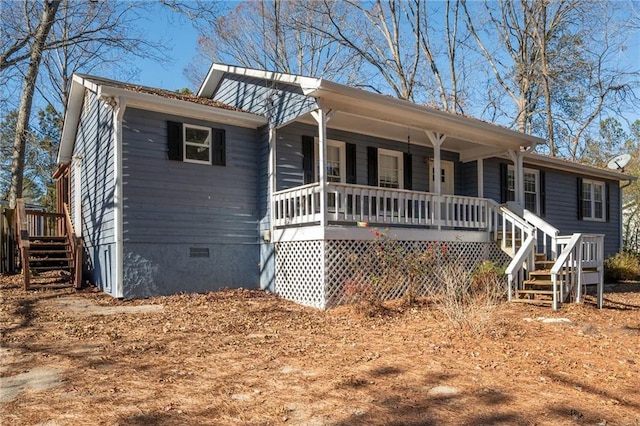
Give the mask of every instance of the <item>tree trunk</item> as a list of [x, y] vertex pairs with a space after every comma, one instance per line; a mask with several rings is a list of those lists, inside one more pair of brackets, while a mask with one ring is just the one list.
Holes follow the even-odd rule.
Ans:
[[15, 208], [17, 199], [22, 197], [22, 192], [24, 168], [26, 145], [28, 133], [28, 127], [34, 92], [44, 46], [54, 21], [57, 10], [60, 4], [60, 0], [44, 1], [42, 18], [36, 31], [31, 49], [30, 62], [25, 76], [21, 100], [14, 138], [14, 147], [11, 172], [11, 182], [9, 194], [9, 205], [11, 209]]

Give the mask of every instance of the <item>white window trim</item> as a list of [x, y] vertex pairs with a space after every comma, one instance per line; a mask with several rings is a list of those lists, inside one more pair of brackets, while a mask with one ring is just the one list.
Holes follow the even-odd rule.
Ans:
[[[340, 163], [340, 183], [346, 183], [346, 145], [344, 141], [332, 140], [327, 140], [327, 146], [336, 147], [339, 149]], [[316, 164], [314, 164], [314, 181], [317, 182], [319, 181], [318, 171], [319, 165], [319, 140], [316, 136], [314, 146], [314, 156]], [[337, 183], [335, 182], [329, 182], [332, 183]]]
[[[591, 211], [591, 216], [584, 215], [584, 209], [583, 211], [582, 220], [586, 221], [599, 222], [606, 222], [606, 208], [607, 210], [606, 201], [607, 197], [606, 190], [607, 190], [605, 182], [601, 181], [594, 180], [588, 179], [583, 179], [582, 182], [583, 187], [586, 182], [591, 185], [590, 197]], [[596, 210], [595, 193], [595, 186], [600, 186], [602, 190], [602, 201], [601, 199], [602, 209], [601, 207], [602, 218], [597, 218], [595, 215]], [[581, 193], [583, 192], [583, 188], [580, 188]], [[581, 199], [581, 203], [585, 200]]]
[[[205, 164], [212, 165], [212, 132], [211, 128], [190, 124], [183, 123], [183, 133], [182, 137], [183, 149], [183, 161], [185, 162], [199, 164]], [[186, 139], [187, 128], [207, 131], [208, 135], [207, 139], [209, 143], [206, 145], [201, 143], [189, 142]], [[187, 158], [187, 146], [192, 146], [201, 147], [206, 146], [208, 149], [208, 161], [205, 161]]]
[[[536, 204], [535, 209], [532, 213], [538, 215], [540, 214], [541, 202], [540, 179], [540, 171], [537, 169], [524, 168], [523, 171], [524, 171], [523, 176], [529, 173], [535, 175], [535, 186]], [[509, 164], [507, 169], [515, 174], [515, 170], [514, 166]], [[523, 201], [525, 204], [521, 207], [526, 208], [526, 200], [525, 195], [527, 191], [525, 189], [525, 194], [523, 194]], [[508, 188], [509, 191], [512, 191], [512, 190]], [[515, 189], [513, 190], [515, 193]]]
[[399, 151], [384, 149], [379, 147], [378, 152], [378, 187], [381, 187], [380, 183], [381, 175], [380, 171], [381, 165], [380, 156], [382, 155], [393, 156], [398, 158], [398, 177], [399, 189], [404, 189], [404, 156], [403, 152]]

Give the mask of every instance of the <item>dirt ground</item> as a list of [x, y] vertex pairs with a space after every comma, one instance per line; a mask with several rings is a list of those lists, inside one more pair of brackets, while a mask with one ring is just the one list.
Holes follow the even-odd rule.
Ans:
[[300, 306], [257, 291], [230, 291], [200, 295], [183, 295], [134, 301], [119, 301], [93, 291], [52, 290], [24, 293], [20, 288], [20, 276], [1, 277], [0, 420], [6, 425], [174, 425], [433, 425], [446, 424], [485, 425], [640, 425], [640, 282], [620, 284], [606, 294], [605, 308], [597, 311], [591, 297], [582, 305], [566, 304], [557, 313], [546, 307], [504, 303], [478, 332], [454, 328], [425, 302], [411, 307], [395, 306], [370, 318], [346, 306], [324, 312]]

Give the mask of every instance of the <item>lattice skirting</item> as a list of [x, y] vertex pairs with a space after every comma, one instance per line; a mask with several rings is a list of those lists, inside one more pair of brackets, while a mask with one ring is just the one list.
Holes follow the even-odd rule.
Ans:
[[[494, 242], [461, 242], [393, 241], [318, 240], [314, 241], [275, 242], [275, 290], [281, 297], [308, 306], [325, 309], [354, 301], [354, 295], [362, 295], [363, 291], [372, 281], [377, 280], [377, 296], [384, 301], [402, 297], [410, 290], [417, 295], [425, 295], [435, 279], [427, 270], [421, 270], [419, 274], [408, 274], [406, 270], [394, 263], [395, 259], [421, 254], [435, 249], [439, 252], [445, 247], [447, 259], [453, 261], [469, 270], [474, 270], [482, 261], [489, 260], [499, 265], [506, 265], [510, 259]], [[385, 257], [381, 257], [379, 244], [393, 244], [393, 248], [385, 250]]]

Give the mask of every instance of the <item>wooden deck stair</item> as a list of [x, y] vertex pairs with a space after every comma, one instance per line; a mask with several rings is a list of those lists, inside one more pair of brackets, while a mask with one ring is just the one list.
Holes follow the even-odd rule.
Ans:
[[[82, 259], [83, 251], [81, 238], [76, 237], [66, 205], [63, 213], [49, 213], [24, 209], [24, 201], [18, 199], [16, 216], [18, 234], [17, 239], [20, 252], [24, 281], [24, 289], [47, 288], [80, 287], [82, 282]], [[47, 279], [32, 281], [32, 277], [43, 277]]]
[[41, 271], [64, 270], [71, 271], [74, 267], [74, 260], [72, 256], [70, 244], [67, 236], [52, 236], [44, 237], [44, 236], [30, 241], [29, 262], [29, 268], [33, 271]]

